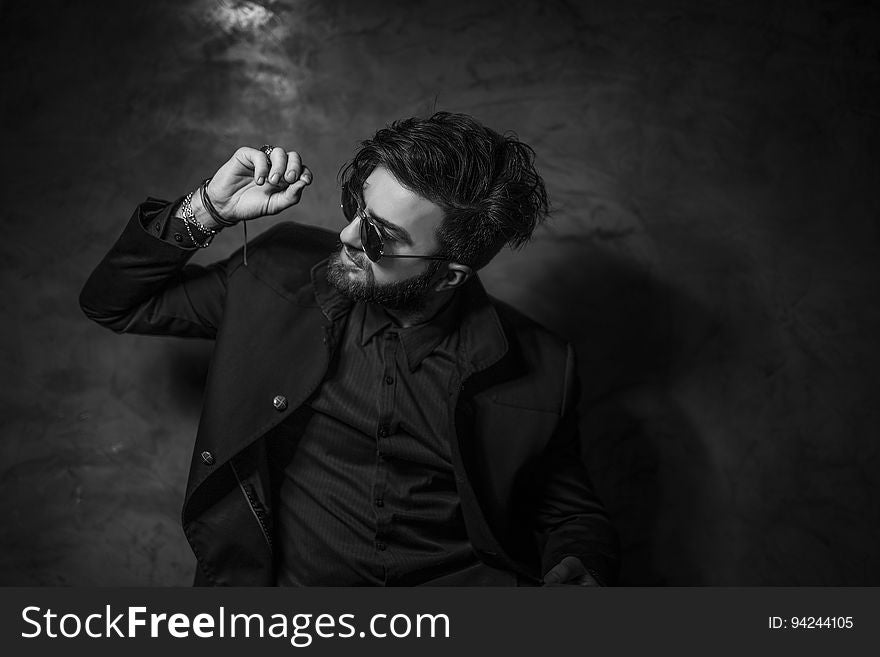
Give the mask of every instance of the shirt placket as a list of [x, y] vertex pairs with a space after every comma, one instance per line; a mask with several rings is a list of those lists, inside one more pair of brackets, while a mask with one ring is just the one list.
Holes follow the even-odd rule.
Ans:
[[376, 432], [377, 458], [376, 476], [373, 491], [373, 503], [377, 518], [376, 548], [384, 566], [386, 582], [393, 574], [389, 573], [390, 567], [389, 541], [391, 536], [392, 514], [386, 499], [388, 476], [389, 478], [390, 437], [394, 427], [394, 418], [397, 351], [399, 347], [399, 341], [397, 333], [393, 331], [386, 331], [383, 336], [383, 359], [381, 378], [379, 382], [379, 417]]

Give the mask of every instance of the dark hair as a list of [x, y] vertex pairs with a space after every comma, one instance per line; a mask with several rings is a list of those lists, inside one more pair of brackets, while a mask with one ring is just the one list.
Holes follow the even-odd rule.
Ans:
[[396, 121], [361, 143], [353, 159], [340, 169], [339, 181], [355, 193], [360, 191], [365, 180], [378, 165], [387, 168], [403, 186], [438, 205], [446, 214], [436, 233], [444, 253], [454, 261], [479, 269], [486, 265], [505, 244], [518, 249], [528, 242], [535, 228], [549, 214], [549, 202], [543, 181], [534, 167], [535, 152], [512, 133], [502, 135], [485, 127], [468, 115], [438, 111], [429, 118], [409, 118]]

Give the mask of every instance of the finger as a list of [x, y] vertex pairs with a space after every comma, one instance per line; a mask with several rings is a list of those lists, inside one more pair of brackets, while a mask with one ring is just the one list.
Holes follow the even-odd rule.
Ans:
[[253, 174], [254, 180], [257, 185], [262, 185], [269, 173], [269, 165], [267, 161], [266, 154], [258, 149], [246, 147], [242, 147], [237, 150], [234, 157], [243, 165], [249, 169], [253, 169]]
[[560, 584], [565, 583], [574, 578], [582, 575], [587, 572], [581, 561], [577, 557], [567, 556], [546, 574], [544, 578], [545, 584]]
[[311, 171], [308, 167], [304, 166], [302, 168], [302, 172], [299, 177], [299, 179], [305, 181], [306, 185], [310, 185], [313, 179], [313, 175]]
[[285, 180], [289, 183], [292, 183], [299, 178], [303, 169], [301, 158], [297, 152], [292, 151], [287, 154], [287, 167], [284, 176]]
[[278, 185], [284, 175], [287, 165], [288, 156], [284, 149], [276, 146], [271, 152], [270, 156], [271, 164], [271, 168], [268, 177], [269, 182], [274, 185]]
[[302, 191], [306, 187], [306, 183], [300, 179], [288, 186], [287, 188], [272, 195], [271, 200], [273, 204], [273, 213], [279, 212], [299, 202], [301, 198]]
[[544, 576], [544, 584], [549, 585], [560, 584], [568, 577], [568, 570], [566, 566], [562, 564], [558, 564]]

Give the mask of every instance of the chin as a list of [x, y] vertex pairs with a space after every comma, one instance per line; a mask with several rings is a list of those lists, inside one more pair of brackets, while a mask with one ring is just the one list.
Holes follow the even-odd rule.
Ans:
[[417, 311], [424, 308], [433, 273], [429, 270], [410, 279], [394, 282], [376, 283], [371, 269], [362, 270], [355, 265], [349, 264], [347, 255], [341, 249], [332, 253], [328, 262], [327, 279], [343, 295], [354, 301], [363, 301], [380, 305], [388, 309], [404, 311]]

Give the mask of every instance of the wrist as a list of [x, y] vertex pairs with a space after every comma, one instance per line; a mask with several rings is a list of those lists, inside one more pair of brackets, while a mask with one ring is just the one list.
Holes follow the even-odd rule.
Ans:
[[227, 227], [235, 225], [238, 222], [223, 216], [212, 201], [208, 189], [213, 179], [209, 178], [202, 183], [199, 189], [199, 196], [202, 207], [206, 210], [215, 224], [221, 227]]
[[201, 248], [205, 248], [209, 246], [214, 236], [217, 234], [218, 230], [204, 225], [197, 220], [195, 211], [193, 205], [194, 198], [197, 198], [195, 190], [186, 196], [181, 203], [177, 211], [177, 215], [182, 219], [188, 237], [191, 243], [195, 246]]
[[202, 202], [200, 194], [194, 193], [191, 199], [191, 205], [193, 213], [193, 219], [206, 229], [218, 231], [224, 228], [214, 220]]

